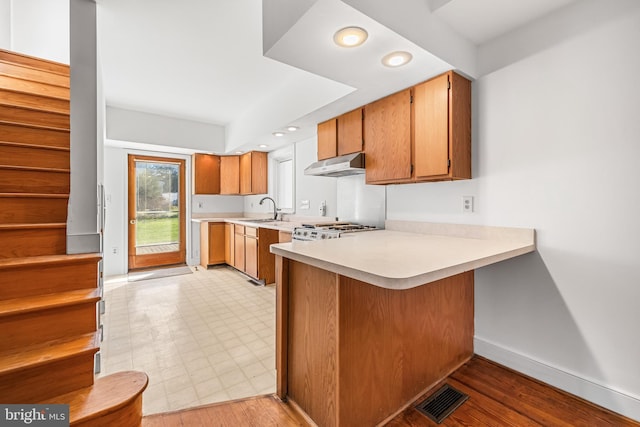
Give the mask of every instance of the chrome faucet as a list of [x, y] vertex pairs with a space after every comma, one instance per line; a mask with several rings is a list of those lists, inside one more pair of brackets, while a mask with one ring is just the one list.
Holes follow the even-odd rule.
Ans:
[[267, 197], [263, 197], [259, 202], [260, 205], [263, 205], [264, 201], [268, 199], [269, 201], [270, 199], [273, 204], [274, 213], [273, 215], [273, 219], [276, 220], [278, 219], [278, 209], [277, 209], [275, 200], [273, 198], [266, 196]]

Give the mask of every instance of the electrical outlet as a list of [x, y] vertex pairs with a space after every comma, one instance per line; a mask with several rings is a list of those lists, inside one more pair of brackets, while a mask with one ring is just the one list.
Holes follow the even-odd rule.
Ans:
[[116, 247], [112, 247], [112, 254], [117, 254], [118, 252], [118, 248]]
[[302, 200], [300, 203], [300, 209], [305, 210], [311, 209], [310, 208], [310, 201], [308, 200]]
[[464, 196], [462, 197], [463, 205], [462, 209], [464, 213], [472, 213], [474, 210], [473, 196]]
[[203, 208], [203, 203], [202, 202], [198, 202], [198, 208]]

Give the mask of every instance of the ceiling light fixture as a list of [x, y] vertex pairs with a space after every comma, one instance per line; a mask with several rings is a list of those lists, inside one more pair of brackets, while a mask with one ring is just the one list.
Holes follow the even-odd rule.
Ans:
[[342, 47], [355, 47], [363, 44], [367, 40], [368, 36], [367, 31], [362, 28], [353, 26], [354, 27], [346, 27], [339, 30], [335, 33], [333, 39], [336, 44]]
[[269, 146], [265, 144], [261, 144], [260, 143], [259, 148], [266, 148]]
[[239, 154], [243, 154], [243, 151], [237, 151], [234, 153]]
[[278, 132], [273, 132], [272, 135], [276, 137], [281, 137], [285, 135], [285, 133], [280, 131], [276, 131]]
[[300, 128], [296, 126], [288, 126], [287, 129], [290, 132], [294, 132], [298, 130]]
[[397, 67], [402, 66], [406, 64], [412, 60], [412, 56], [409, 52], [403, 51], [396, 51], [386, 55], [382, 58], [382, 62], [384, 66], [391, 67]]

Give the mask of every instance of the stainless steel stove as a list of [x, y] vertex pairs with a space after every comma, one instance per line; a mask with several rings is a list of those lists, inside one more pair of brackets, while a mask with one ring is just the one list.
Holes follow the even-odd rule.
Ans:
[[323, 240], [339, 238], [342, 234], [347, 233], [377, 230], [378, 227], [344, 222], [333, 222], [331, 223], [309, 224], [303, 224], [302, 227], [296, 227], [293, 232], [292, 238], [296, 240], [303, 240], [307, 241], [316, 240]]

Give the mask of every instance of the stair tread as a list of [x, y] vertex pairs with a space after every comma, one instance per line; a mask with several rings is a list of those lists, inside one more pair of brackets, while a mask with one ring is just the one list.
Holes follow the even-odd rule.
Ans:
[[98, 288], [84, 289], [70, 291], [24, 297], [0, 301], [0, 319], [4, 316], [10, 316], [27, 313], [44, 309], [49, 309], [74, 305], [83, 303], [96, 302], [100, 300], [100, 292]]
[[70, 133], [70, 128], [60, 128], [60, 127], [40, 125], [28, 123], [24, 123], [5, 120], [0, 120], [0, 124], [23, 127], [33, 128], [47, 130], [59, 131], [63, 132]]
[[36, 345], [0, 351], [0, 374], [5, 374], [22, 370], [58, 360], [63, 360], [69, 357], [89, 352], [97, 352], [99, 348], [99, 332], [94, 332], [89, 334], [51, 341]]
[[89, 253], [85, 254], [52, 255], [50, 255], [1, 259], [0, 260], [0, 269], [5, 268], [29, 266], [39, 266], [47, 264], [70, 264], [92, 260], [98, 261], [101, 259], [101, 255], [97, 253]]
[[61, 228], [65, 228], [67, 223], [39, 223], [37, 224], [0, 224], [0, 231], [5, 230], [15, 230], [36, 229], [42, 229]]
[[44, 403], [51, 404], [68, 404], [70, 411], [70, 424], [85, 422], [93, 418], [98, 418], [103, 416], [127, 405], [140, 395], [147, 388], [148, 378], [145, 373], [137, 371], [124, 371], [108, 375], [97, 379], [93, 385], [47, 399]]
[[61, 151], [70, 152], [70, 147], [64, 147], [52, 146], [37, 144], [15, 142], [0, 140], [0, 145], [7, 146], [27, 148], [40, 149], [54, 151]]
[[26, 166], [6, 165], [0, 164], [0, 169], [11, 170], [34, 171], [44, 172], [61, 173], [70, 173], [70, 169], [50, 168], [40, 167]]
[[0, 198], [45, 198], [58, 199], [69, 198], [69, 194], [65, 194], [39, 193], [0, 193]]

